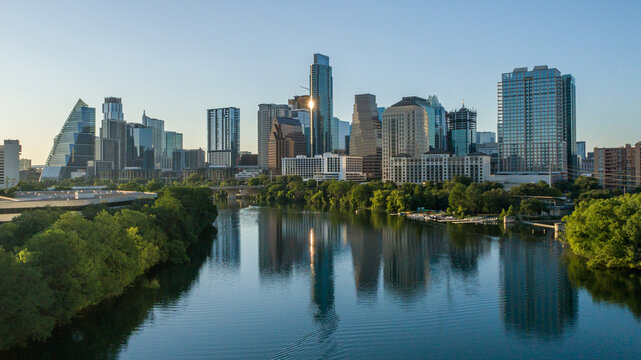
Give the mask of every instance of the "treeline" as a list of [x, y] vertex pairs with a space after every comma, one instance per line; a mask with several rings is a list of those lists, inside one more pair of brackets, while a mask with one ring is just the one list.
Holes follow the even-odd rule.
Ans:
[[178, 263], [189, 261], [186, 250], [197, 241], [201, 232], [212, 225], [217, 213], [211, 199], [211, 189], [204, 187], [171, 187], [160, 188], [157, 200], [147, 204], [139, 203], [131, 208], [114, 211], [89, 211], [85, 214], [49, 209], [26, 212], [11, 222], [0, 225], [0, 316], [0, 349], [22, 344], [30, 340], [43, 340], [49, 337], [54, 327], [68, 322], [79, 312], [108, 298], [118, 295], [138, 277], [154, 266], [165, 262]]
[[625, 268], [641, 270], [641, 194], [628, 194], [608, 199], [598, 199], [581, 203], [572, 214], [564, 218], [566, 225], [565, 237], [574, 253], [587, 259], [587, 265], [592, 266], [611, 268]]
[[441, 183], [405, 184], [398, 186], [389, 182], [374, 181], [361, 184], [347, 181], [338, 181], [334, 180], [319, 182], [312, 180], [304, 181], [298, 176], [281, 176], [273, 178], [262, 176], [248, 180], [248, 185], [265, 185], [256, 199], [265, 204], [303, 204], [320, 209], [339, 209], [352, 211], [362, 209], [392, 213], [415, 210], [420, 207], [433, 210], [442, 210], [458, 216], [505, 213], [537, 216], [547, 209], [547, 205], [544, 201], [534, 198], [523, 198], [523, 196], [544, 196], [561, 197], [565, 195], [583, 202], [587, 197], [580, 197], [591, 190], [593, 196], [600, 197], [613, 196], [598, 189], [599, 185], [596, 180], [580, 176], [574, 183], [561, 183], [562, 187], [550, 187], [545, 183], [523, 184], [508, 191], [504, 190], [500, 184], [491, 182], [471, 183], [470, 179], [463, 177], [457, 177], [452, 180]]

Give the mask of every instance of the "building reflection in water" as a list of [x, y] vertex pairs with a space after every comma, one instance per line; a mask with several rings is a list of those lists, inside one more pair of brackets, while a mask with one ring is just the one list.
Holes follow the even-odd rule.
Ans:
[[369, 226], [360, 226], [356, 225], [347, 227], [347, 238], [350, 244], [355, 284], [357, 297], [362, 300], [374, 299], [378, 291], [379, 276], [381, 264], [382, 242], [382, 236], [381, 232], [370, 228]]
[[556, 244], [548, 244], [544, 242], [505, 238], [500, 242], [500, 261], [501, 293], [502, 297], [501, 312], [505, 327], [519, 336], [526, 337], [536, 337], [542, 339], [552, 339], [560, 337], [565, 332], [575, 327], [578, 309], [578, 299], [576, 291], [570, 284], [565, 265], [560, 261], [561, 247]]
[[239, 212], [228, 209], [220, 209], [215, 225], [218, 231], [213, 245], [212, 256], [212, 261], [225, 267], [233, 269], [237, 269], [240, 264], [240, 227]]
[[430, 275], [428, 245], [420, 229], [413, 226], [397, 229], [387, 227], [382, 230], [383, 274], [384, 282], [386, 290], [409, 302], [413, 300], [417, 297], [424, 294], [427, 283]]

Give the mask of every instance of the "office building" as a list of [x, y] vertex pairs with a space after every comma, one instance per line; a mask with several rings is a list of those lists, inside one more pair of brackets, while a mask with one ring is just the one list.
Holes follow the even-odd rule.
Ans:
[[362, 157], [363, 171], [369, 179], [381, 179], [382, 175], [381, 169], [382, 155], [382, 137], [381, 124], [382, 114], [386, 109], [382, 107], [377, 109], [376, 96], [371, 94], [361, 94], [355, 95], [355, 99], [349, 147], [350, 155]]
[[145, 111], [143, 111], [142, 120], [142, 124], [147, 127], [151, 128], [153, 132], [153, 143], [152, 145], [154, 153], [154, 168], [161, 168], [163, 164], [163, 157], [165, 153], [166, 143], [165, 133], [164, 120], [153, 118], [147, 116]]
[[476, 135], [476, 143], [477, 145], [491, 143], [496, 143], [496, 133], [494, 132], [477, 132]]
[[208, 142], [207, 155], [207, 159], [209, 166], [220, 167], [235, 167], [238, 165], [240, 134], [240, 130], [239, 126], [240, 120], [240, 109], [233, 107], [207, 109], [207, 138]]
[[240, 156], [239, 165], [239, 166], [244, 167], [258, 167], [258, 155], [252, 153], [248, 151], [240, 151], [239, 156]]
[[183, 134], [178, 132], [170, 131], [165, 131], [165, 146], [163, 158], [163, 164], [162, 169], [172, 169], [173, 165], [173, 156], [174, 152], [183, 149]]
[[88, 162], [94, 160], [96, 152], [95, 147], [95, 108], [89, 107], [86, 103], [79, 99], [68, 116], [61, 130], [56, 136], [51, 150], [49, 154], [41, 175], [41, 179], [46, 179], [61, 180], [70, 178], [72, 172], [86, 172]]
[[294, 96], [293, 99], [289, 99], [288, 102], [289, 107], [293, 110], [301, 110], [299, 109], [309, 110], [310, 108], [310, 95], [297, 95], [299, 96]]
[[337, 138], [338, 134], [333, 129], [334, 122], [333, 115], [333, 87], [332, 68], [329, 64], [329, 57], [321, 54], [314, 54], [314, 62], [310, 67], [310, 100], [311, 130], [310, 143], [312, 155], [317, 155], [332, 151], [336, 145], [333, 142], [333, 137]]
[[135, 123], [129, 123], [127, 126], [127, 140], [128, 144], [127, 153], [127, 163], [125, 167], [147, 169], [154, 169], [155, 162], [153, 144], [153, 129], [144, 125]]
[[0, 189], [7, 189], [16, 186], [18, 183], [20, 178], [19, 165], [19, 158], [22, 150], [18, 140], [4, 140], [3, 145], [0, 145]]
[[268, 148], [268, 169], [274, 174], [281, 175], [282, 158], [286, 158], [295, 157], [299, 155], [306, 155], [306, 150], [305, 139], [302, 128], [298, 120], [286, 117], [276, 117], [272, 122], [272, 127], [269, 135]]
[[347, 151], [348, 147], [348, 140], [350, 136], [351, 130], [351, 124], [347, 121], [343, 121], [338, 118], [334, 118], [336, 119], [335, 123], [337, 124], [338, 134], [338, 146], [334, 149], [343, 150]]
[[293, 175], [302, 177], [304, 179], [313, 179], [320, 181], [335, 179], [336, 180], [363, 181], [367, 178], [362, 171], [362, 158], [354, 156], [344, 156], [328, 153], [324, 153], [326, 154], [309, 157], [301, 155], [296, 157], [282, 159], [282, 175]]
[[96, 160], [103, 161], [111, 164], [112, 169], [120, 169], [126, 167], [127, 151], [127, 125], [124, 119], [124, 115], [122, 111], [122, 104], [120, 98], [112, 97], [106, 97], [102, 106], [103, 118], [99, 136], [97, 143], [98, 146]]
[[499, 174], [543, 175], [547, 174], [555, 179], [565, 179], [574, 178], [576, 171], [576, 121], [575, 82], [572, 75], [562, 75], [559, 70], [544, 65], [535, 67], [530, 72], [527, 67], [516, 68], [510, 73], [504, 73], [498, 85], [498, 132], [499, 154]]
[[485, 154], [490, 156], [491, 162], [490, 170], [491, 174], [496, 174], [498, 171], [498, 143], [494, 142], [490, 142], [486, 143], [480, 143], [482, 144], [476, 143], [476, 152]]
[[478, 153], [474, 153], [463, 156], [455, 156], [448, 152], [440, 150], [432, 150], [423, 154], [418, 158], [404, 154], [397, 154], [390, 159], [390, 180], [398, 184], [409, 183], [421, 183], [429, 181], [436, 183], [450, 180], [457, 176], [464, 176], [469, 178], [474, 182], [480, 183], [486, 181], [490, 178], [490, 157], [484, 154]]
[[641, 186], [641, 141], [633, 146], [627, 143], [624, 147], [610, 148], [595, 148], [593, 155], [594, 176], [605, 189], [621, 189], [629, 191], [637, 187]]
[[421, 155], [429, 150], [429, 130], [428, 117], [426, 109], [426, 100], [418, 97], [403, 97], [401, 101], [391, 106], [383, 112], [382, 131], [382, 177], [383, 181], [390, 180], [390, 159], [399, 154], [404, 154], [419, 159]]
[[205, 151], [202, 149], [179, 149], [174, 151], [172, 158], [173, 164], [173, 171], [177, 173], [183, 172], [184, 170], [191, 169], [205, 168]]
[[467, 108], [463, 105], [460, 109], [447, 113], [448, 140], [449, 144], [449, 151], [457, 156], [462, 156], [476, 151], [475, 145], [476, 143], [476, 133], [477, 113]]
[[437, 95], [432, 95], [428, 97], [425, 105], [428, 117], [429, 139], [430, 148], [440, 150], [446, 150], [448, 145], [447, 128], [447, 114], [444, 108], [439, 101]]
[[303, 130], [305, 136], [306, 150], [306, 155], [310, 156], [311, 152], [311, 146], [310, 139], [311, 135], [310, 124], [310, 114], [309, 109], [293, 109], [292, 112], [292, 118], [299, 121]]
[[258, 107], [259, 107], [257, 115], [258, 137], [258, 155], [259, 167], [262, 169], [268, 169], [268, 148], [267, 148], [274, 117], [292, 117], [290, 106], [285, 104], [259, 104]]

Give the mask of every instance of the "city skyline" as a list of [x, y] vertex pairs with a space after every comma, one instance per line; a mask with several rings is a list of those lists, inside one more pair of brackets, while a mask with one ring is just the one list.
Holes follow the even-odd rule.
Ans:
[[[206, 141], [202, 122], [206, 109], [233, 106], [241, 109], [241, 150], [257, 151], [255, 108], [261, 103], [280, 103], [303, 92], [299, 86], [307, 86], [312, 54], [319, 52], [331, 57], [334, 81], [334, 117], [351, 119], [354, 94], [374, 93], [380, 106], [390, 106], [400, 97], [437, 95], [447, 111], [459, 107], [463, 101], [478, 110], [478, 131], [496, 131], [496, 85], [502, 74], [514, 68], [548, 64], [571, 74], [577, 79], [577, 140], [587, 140], [587, 149], [637, 142], [641, 126], [638, 117], [641, 107], [635, 97], [641, 92], [640, 73], [635, 63], [641, 48], [635, 38], [641, 27], [634, 19], [641, 9], [641, 4], [632, 2], [583, 6], [570, 2], [534, 8], [510, 3], [491, 9], [472, 4], [414, 4], [415, 12], [406, 15], [405, 6], [329, 3], [339, 10], [329, 21], [326, 29], [319, 29], [301, 16], [287, 26], [265, 26], [269, 15], [286, 8], [277, 4], [255, 4], [256, 12], [244, 13], [241, 5], [197, 3], [183, 5], [160, 3], [150, 4], [83, 4], [82, 8], [74, 7], [74, 17], [64, 11], [68, 5], [42, 3], [37, 9], [20, 3], [10, 3], [0, 16], [0, 36], [6, 49], [0, 73], [4, 85], [0, 90], [0, 114], [4, 138], [20, 139], [24, 158], [32, 158], [34, 164], [44, 164], [56, 135], [69, 113], [69, 105], [81, 97], [91, 107], [98, 108], [104, 97], [115, 96], [123, 99], [129, 119], [138, 118], [144, 109], [171, 124], [172, 129], [184, 133], [184, 147], [191, 148], [205, 147]], [[266, 49], [270, 40], [290, 34], [294, 27], [309, 37], [285, 56], [279, 51]], [[230, 13], [229, 20], [241, 14], [255, 23], [240, 28], [234, 36], [219, 31], [235, 19], [211, 24], [208, 14], [222, 11]], [[422, 45], [402, 34], [417, 32], [417, 18], [430, 10], [432, 22], [429, 44]], [[108, 29], [115, 42], [118, 56], [101, 55], [106, 26], [112, 19], [111, 14], [118, 17], [120, 27]], [[443, 27], [452, 12], [460, 13], [462, 26]], [[468, 58], [446, 56], [461, 47], [477, 55]], [[533, 25], [518, 20], [526, 13], [543, 20]], [[362, 55], [370, 48], [383, 49], [374, 57]], [[398, 58], [395, 54], [409, 50], [416, 55]], [[47, 15], [55, 8], [63, 15], [54, 18]], [[229, 50], [227, 56], [215, 56], [217, 49]], [[621, 47], [633, 56], [619, 57]], [[297, 4], [302, 12], [311, 10], [306, 4]], [[617, 119], [604, 127], [603, 118]], [[390, 26], [378, 26], [385, 18]], [[253, 55], [261, 50], [260, 62]], [[108, 68], [119, 68], [117, 72], [103, 71]], [[209, 48], [203, 56], [202, 46]]]

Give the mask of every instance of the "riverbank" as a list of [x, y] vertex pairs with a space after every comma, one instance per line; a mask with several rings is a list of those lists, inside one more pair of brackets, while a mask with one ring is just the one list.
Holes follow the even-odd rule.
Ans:
[[212, 190], [204, 187], [181, 187], [173, 186], [160, 189], [158, 199], [151, 203], [140, 203], [119, 211], [91, 213], [66, 212], [53, 209], [40, 210], [24, 213], [13, 221], [0, 226], [0, 304], [0, 349], [23, 345], [29, 341], [47, 339], [55, 328], [66, 324], [80, 312], [109, 298], [117, 297], [137, 278], [160, 264], [188, 262], [187, 250], [198, 241], [199, 234], [211, 226], [218, 212], [212, 202]]

